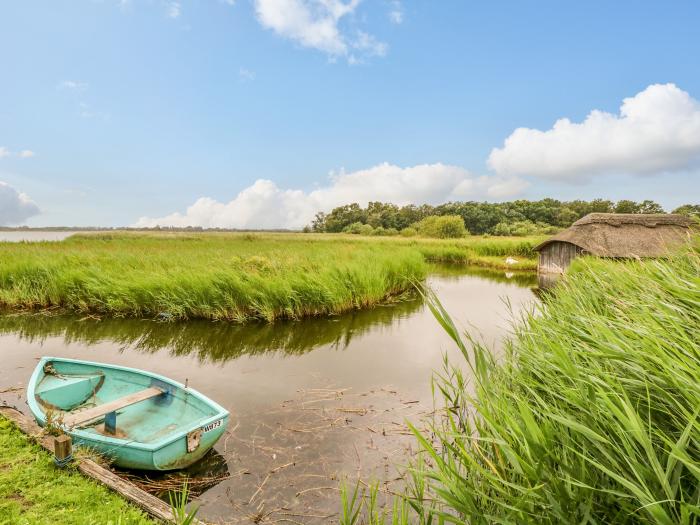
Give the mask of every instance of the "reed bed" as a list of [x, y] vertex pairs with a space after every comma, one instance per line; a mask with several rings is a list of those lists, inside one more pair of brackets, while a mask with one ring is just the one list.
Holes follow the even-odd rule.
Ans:
[[479, 253], [496, 253], [494, 246], [500, 242], [509, 245], [501, 252], [508, 253], [520, 246], [507, 239], [459, 241], [442, 244], [428, 240], [380, 239], [343, 235], [175, 233], [107, 233], [78, 235], [61, 242], [0, 243], [0, 306], [17, 310], [61, 309], [80, 313], [126, 317], [143, 317], [167, 321], [197, 318], [243, 322], [256, 319], [268, 321], [340, 314], [347, 311], [369, 307], [400, 297], [427, 275], [426, 260], [448, 260], [440, 251], [459, 250], [463, 262]]
[[221, 319], [233, 321], [290, 319], [339, 313], [380, 303], [411, 288], [411, 283], [424, 278], [427, 269], [420, 255], [406, 246], [387, 251], [381, 245], [365, 242], [336, 243], [298, 240], [287, 242], [259, 235], [131, 235], [108, 234], [71, 237], [62, 243], [21, 243], [0, 245], [0, 303], [11, 308], [43, 308], [60, 307], [75, 311], [122, 316], [147, 317], [168, 320], [196, 318]]
[[700, 254], [689, 248], [688, 253], [666, 260], [625, 263], [590, 259], [578, 260], [564, 280], [534, 313], [525, 316], [510, 343], [506, 356], [499, 361], [475, 339], [461, 335], [435, 298], [431, 305], [438, 320], [462, 350], [468, 368], [447, 363], [444, 372], [435, 377], [435, 387], [445, 402], [445, 417], [435, 421], [430, 432], [414, 431], [423, 451], [423, 460], [409, 469], [414, 481], [392, 512], [379, 509], [371, 490], [364, 498], [346, 487], [341, 506], [346, 523], [556, 524], [561, 523], [599, 524], [604, 523], [697, 524], [700, 520], [700, 282]]
[[[512, 238], [504, 237], [481, 237], [475, 236], [462, 239], [444, 240], [438, 240], [420, 239], [415, 241], [416, 248], [429, 262], [440, 262], [462, 264], [499, 269], [537, 270], [537, 255], [534, 249], [545, 237]], [[506, 262], [510, 257], [511, 261]]]

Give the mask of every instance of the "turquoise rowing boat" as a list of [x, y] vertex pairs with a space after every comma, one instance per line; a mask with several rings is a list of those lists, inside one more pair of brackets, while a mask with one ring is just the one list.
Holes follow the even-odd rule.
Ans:
[[173, 470], [187, 467], [201, 458], [210, 450], [225, 431], [229, 417], [228, 411], [195, 390], [160, 375], [126, 367], [62, 358], [44, 357], [39, 362], [30, 380], [27, 390], [28, 403], [35, 418], [42, 427], [48, 424], [61, 427], [76, 443], [93, 449], [120, 467], [147, 470]]

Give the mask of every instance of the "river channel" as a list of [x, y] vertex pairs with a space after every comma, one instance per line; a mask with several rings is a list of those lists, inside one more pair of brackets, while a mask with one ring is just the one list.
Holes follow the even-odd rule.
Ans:
[[[0, 401], [28, 413], [24, 387], [39, 357], [48, 355], [94, 360], [150, 370], [188, 384], [226, 407], [232, 414], [229, 429], [206, 460], [188, 471], [200, 510], [199, 517], [213, 523], [337, 523], [339, 480], [377, 480], [387, 492], [401, 485], [401, 468], [416, 452], [415, 442], [406, 425], [407, 420], [419, 424], [434, 408], [431, 387], [431, 371], [441, 369], [445, 354], [456, 363], [462, 358], [419, 297], [398, 303], [327, 319], [247, 325], [208, 322], [166, 323], [147, 320], [99, 319], [60, 315], [30, 314], [0, 316]], [[513, 325], [513, 320], [535, 304], [536, 275], [447, 266], [433, 266], [428, 282], [460, 327], [477, 335], [497, 353]], [[156, 492], [172, 481], [169, 477], [127, 473]]]

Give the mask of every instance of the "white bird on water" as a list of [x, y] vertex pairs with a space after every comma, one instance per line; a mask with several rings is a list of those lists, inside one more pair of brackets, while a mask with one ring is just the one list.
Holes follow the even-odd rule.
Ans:
[[506, 264], [509, 265], [513, 265], [518, 263], [519, 262], [515, 259], [511, 257], [508, 257], [505, 261]]

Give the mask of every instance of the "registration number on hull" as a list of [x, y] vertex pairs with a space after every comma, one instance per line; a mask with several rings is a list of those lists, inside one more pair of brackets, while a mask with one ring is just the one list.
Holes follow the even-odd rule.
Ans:
[[202, 428], [203, 432], [206, 433], [211, 431], [221, 426], [222, 424], [222, 420], [218, 420], [216, 421], [211, 423], [207, 425]]

